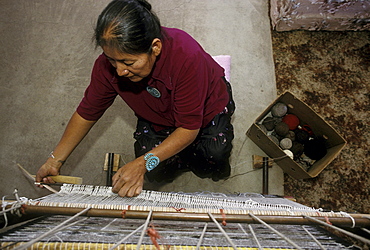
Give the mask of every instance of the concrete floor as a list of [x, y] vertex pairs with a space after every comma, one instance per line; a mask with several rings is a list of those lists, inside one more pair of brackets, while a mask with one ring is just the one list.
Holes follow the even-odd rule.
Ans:
[[[96, 18], [109, 1], [73, 0], [60, 2], [43, 0], [15, 1], [0, 0], [0, 26], [2, 37], [0, 41], [0, 96], [2, 100], [0, 122], [0, 164], [1, 172], [0, 195], [10, 195], [16, 187], [22, 196], [33, 198], [49, 193], [34, 187], [33, 183], [26, 178], [18, 168], [17, 164], [21, 165], [34, 175], [60, 138], [69, 119], [78, 104], [89, 81], [90, 73], [94, 60], [101, 51], [95, 50], [91, 39]], [[231, 69], [231, 82], [237, 107], [233, 120], [235, 131], [234, 149], [231, 157], [232, 177], [225, 181], [214, 182], [200, 179], [189, 173], [182, 176], [175, 182], [158, 188], [163, 191], [199, 192], [203, 191], [228, 193], [243, 192], [262, 192], [262, 170], [253, 171], [252, 154], [265, 155], [245, 134], [252, 122], [276, 97], [276, 90], [267, 0], [151, 0], [151, 4], [165, 26], [180, 28], [193, 35], [211, 55], [230, 55], [232, 60]], [[109, 152], [119, 153], [126, 162], [134, 158], [132, 133], [134, 132], [136, 118], [120, 98], [115, 102], [70, 157], [62, 170], [61, 174], [84, 177], [84, 184], [105, 185], [105, 176], [103, 168], [105, 154]], [[283, 174], [280, 168], [274, 164], [270, 173], [270, 194], [283, 194]]]

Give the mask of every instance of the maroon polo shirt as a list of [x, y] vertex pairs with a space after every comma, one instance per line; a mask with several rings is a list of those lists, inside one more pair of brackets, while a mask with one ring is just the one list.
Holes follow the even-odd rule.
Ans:
[[[115, 69], [103, 54], [98, 57], [94, 65], [91, 77], [91, 81], [80, 104], [77, 109], [78, 114], [85, 119], [94, 121], [98, 120], [114, 101], [118, 94], [135, 113], [137, 117], [150, 121], [157, 130], [170, 127], [182, 127], [188, 129], [198, 129], [206, 126], [214, 116], [223, 110], [229, 99], [225, 84], [223, 81], [224, 71], [222, 67], [212, 59], [192, 37], [183, 31], [176, 29], [162, 27], [165, 35], [162, 39], [162, 50], [155, 63], [151, 74], [140, 82], [135, 83], [126, 78], [118, 76]], [[155, 88], [161, 93], [159, 98], [152, 95], [146, 90], [147, 86]]]

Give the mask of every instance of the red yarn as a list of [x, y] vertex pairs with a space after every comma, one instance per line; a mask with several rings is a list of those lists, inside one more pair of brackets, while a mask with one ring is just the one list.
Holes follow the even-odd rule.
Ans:
[[298, 126], [300, 122], [298, 117], [292, 114], [287, 114], [287, 115], [283, 117], [282, 122], [286, 123], [288, 126], [290, 131], [291, 130], [295, 130]]
[[126, 217], [126, 209], [124, 209], [121, 213], [121, 216], [124, 220]]
[[149, 225], [149, 228], [147, 229], [147, 233], [149, 236], [154, 246], [159, 250], [160, 248], [159, 244], [158, 244], [157, 240], [160, 239], [160, 235], [159, 234], [156, 230], [153, 225]]
[[220, 212], [222, 216], [223, 220], [222, 221], [222, 225], [225, 226], [227, 225], [226, 219], [226, 215], [223, 210], [224, 209], [220, 209]]
[[185, 208], [181, 208], [169, 207], [175, 209], [177, 213], [178, 212], [181, 212], [183, 210], [187, 210]]
[[332, 223], [330, 222], [328, 217], [326, 215], [325, 217], [326, 223], [330, 225], [332, 225]]

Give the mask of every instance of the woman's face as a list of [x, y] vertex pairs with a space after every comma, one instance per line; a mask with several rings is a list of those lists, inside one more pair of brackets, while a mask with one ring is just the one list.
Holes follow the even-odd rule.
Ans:
[[117, 51], [117, 49], [105, 46], [102, 48], [105, 55], [114, 68], [115, 67], [118, 75], [122, 76], [127, 78], [133, 82], [139, 82], [150, 74], [152, 70], [157, 57], [160, 53], [161, 49], [161, 41], [158, 39], [154, 39], [152, 46], [152, 53], [130, 54], [124, 53]]

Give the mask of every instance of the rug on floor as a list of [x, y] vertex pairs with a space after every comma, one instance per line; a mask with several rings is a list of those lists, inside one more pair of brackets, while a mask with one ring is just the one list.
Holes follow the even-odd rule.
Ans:
[[370, 139], [370, 70], [370, 31], [352, 32], [321, 32], [299, 31], [280, 32], [272, 31], [273, 48], [278, 94], [289, 91], [308, 105], [340, 133], [346, 139], [347, 144], [336, 159], [317, 177], [312, 179], [297, 180], [286, 175], [284, 183], [285, 194], [293, 196], [302, 204], [331, 210], [353, 212], [370, 213], [370, 155], [369, 151]]

